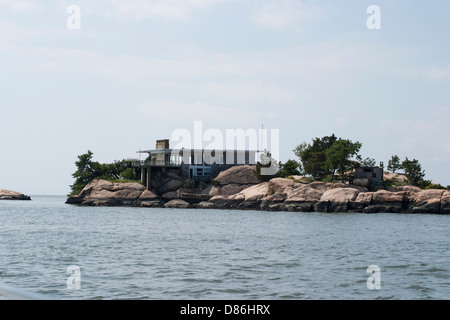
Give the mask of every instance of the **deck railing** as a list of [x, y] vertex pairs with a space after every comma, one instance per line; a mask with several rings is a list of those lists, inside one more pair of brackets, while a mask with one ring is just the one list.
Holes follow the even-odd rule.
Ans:
[[181, 161], [174, 161], [156, 160], [136, 160], [132, 162], [133, 167], [143, 167], [154, 166], [158, 166], [165, 167], [163, 166], [176, 167], [180, 167], [182, 163]]

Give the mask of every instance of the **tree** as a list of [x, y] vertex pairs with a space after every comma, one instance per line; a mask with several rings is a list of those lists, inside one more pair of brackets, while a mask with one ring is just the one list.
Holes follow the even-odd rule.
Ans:
[[387, 170], [392, 171], [394, 174], [396, 170], [402, 169], [402, 166], [400, 162], [400, 158], [396, 155], [393, 155], [389, 161], [388, 162]]
[[354, 142], [354, 144], [351, 140], [343, 139], [338, 139], [326, 152], [326, 168], [332, 171], [332, 176], [331, 181], [333, 181], [336, 170], [342, 175], [342, 182], [344, 182], [344, 176], [345, 172], [349, 170], [355, 166], [355, 161], [351, 160], [352, 157], [357, 155], [362, 145], [360, 142]]
[[93, 154], [89, 149], [86, 153], [78, 156], [78, 161], [75, 162], [77, 169], [72, 175], [75, 180], [74, 184], [70, 186], [73, 194], [77, 194], [91, 181], [97, 176], [101, 176], [103, 172], [102, 167], [98, 162], [92, 161]]
[[300, 175], [300, 169], [299, 171], [300, 165], [301, 164], [294, 160], [288, 160], [287, 162], [281, 165], [281, 168], [277, 175], [277, 176], [282, 177], [286, 177], [294, 175]]
[[401, 165], [405, 172], [405, 174], [411, 184], [415, 186], [422, 187], [427, 184], [428, 181], [424, 181], [425, 173], [420, 164], [417, 159], [409, 160], [406, 156], [406, 158], [402, 163]]
[[327, 136], [320, 138], [314, 138], [312, 144], [308, 144], [304, 142], [296, 147], [293, 151], [296, 156], [300, 159], [303, 169], [304, 173], [310, 175], [319, 180], [323, 179], [327, 175], [331, 174], [331, 172], [326, 166], [326, 153], [329, 148], [337, 141], [337, 137], [333, 133], [331, 136]]
[[376, 160], [373, 158], [368, 157], [362, 160], [361, 161], [361, 157], [357, 157], [359, 166], [364, 167], [374, 167], [376, 164]]
[[102, 164], [93, 160], [93, 154], [89, 149], [88, 152], [79, 156], [78, 157], [78, 161], [75, 162], [77, 169], [72, 175], [75, 180], [74, 184], [71, 185], [71, 195], [79, 194], [84, 187], [94, 179], [103, 179], [112, 181], [117, 180], [138, 180], [138, 169], [132, 167], [132, 161], [128, 160], [117, 161], [107, 164]]

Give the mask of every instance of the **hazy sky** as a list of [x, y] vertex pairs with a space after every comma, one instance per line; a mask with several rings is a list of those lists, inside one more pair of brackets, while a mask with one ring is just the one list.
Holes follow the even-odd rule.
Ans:
[[[450, 184], [450, 18], [450, 1], [362, 0], [327, 1], [299, 0], [83, 0], [61, 1], [0, 0], [0, 147], [0, 188], [14, 190], [29, 194], [68, 194], [77, 156], [91, 149], [95, 160], [105, 163], [136, 156], [136, 150], [154, 148], [156, 139], [170, 138], [173, 131], [180, 128], [192, 130], [195, 119], [203, 122], [203, 128], [232, 129], [266, 128], [280, 130], [280, 160], [296, 159], [292, 151], [301, 142], [332, 134], [363, 143], [362, 156], [387, 162], [391, 155], [418, 159], [426, 173], [426, 178], [445, 185]], [[370, 5], [378, 5], [381, 10], [381, 29], [368, 30], [366, 22], [370, 15], [366, 11]], [[68, 29], [69, 5], [80, 7], [80, 29]]]

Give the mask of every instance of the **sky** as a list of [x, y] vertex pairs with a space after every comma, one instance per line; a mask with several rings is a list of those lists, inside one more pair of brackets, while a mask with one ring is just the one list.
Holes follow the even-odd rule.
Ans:
[[[17, 191], [30, 195], [64, 195], [69, 193], [77, 156], [91, 150], [95, 160], [103, 163], [138, 157], [136, 150], [155, 148], [155, 140], [169, 138], [178, 128], [194, 132], [194, 121], [201, 121], [203, 130], [255, 129], [279, 130], [279, 157], [282, 162], [296, 158], [292, 150], [301, 143], [331, 134], [362, 143], [361, 155], [386, 164], [392, 155], [419, 160], [426, 174], [425, 178], [444, 185], [450, 185], [450, 29], [450, 2], [446, 0], [423, 1], [305, 0], [76, 0], [68, 1], [0, 0], [0, 188]], [[379, 6], [379, 17], [367, 10], [371, 5]], [[369, 29], [368, 20], [379, 27]], [[75, 5], [79, 12], [68, 10]]]

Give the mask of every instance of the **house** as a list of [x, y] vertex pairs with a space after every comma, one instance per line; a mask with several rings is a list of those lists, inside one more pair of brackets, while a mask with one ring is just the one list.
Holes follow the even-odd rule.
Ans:
[[371, 192], [383, 188], [384, 183], [383, 176], [384, 167], [383, 169], [383, 163], [380, 163], [380, 166], [368, 167], [360, 167], [355, 169], [353, 184], [356, 185], [368, 188]]
[[134, 166], [141, 168], [141, 182], [149, 188], [152, 175], [159, 172], [165, 173], [167, 169], [177, 169], [180, 176], [185, 179], [192, 179], [197, 182], [202, 181], [210, 181], [211, 178], [215, 178], [220, 172], [236, 165], [256, 165], [256, 155], [257, 151], [245, 150], [226, 150], [204, 149], [171, 149], [169, 143], [168, 139], [156, 140], [156, 148], [151, 150], [140, 150], [136, 152], [147, 155], [146, 160], [134, 161]]

